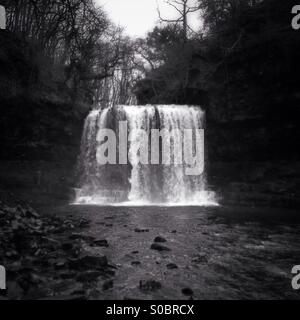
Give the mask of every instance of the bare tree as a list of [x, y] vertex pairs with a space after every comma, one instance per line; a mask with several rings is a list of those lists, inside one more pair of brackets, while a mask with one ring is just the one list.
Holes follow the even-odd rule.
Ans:
[[189, 30], [193, 31], [188, 22], [188, 16], [189, 14], [200, 10], [200, 9], [199, 5], [193, 5], [191, 4], [192, 0], [167, 0], [164, 2], [176, 10], [179, 15], [180, 16], [176, 19], [166, 19], [162, 18], [161, 13], [159, 7], [157, 8], [160, 21], [170, 23], [181, 24], [182, 26], [184, 41], [186, 41], [188, 37], [188, 32]]

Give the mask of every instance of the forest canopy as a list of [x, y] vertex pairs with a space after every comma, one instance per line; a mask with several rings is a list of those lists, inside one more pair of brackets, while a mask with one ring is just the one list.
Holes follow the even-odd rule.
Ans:
[[[73, 101], [82, 100], [93, 106], [135, 103], [135, 94], [140, 103], [205, 103], [208, 91], [217, 87], [226, 88], [230, 82], [231, 60], [237, 58], [242, 60], [244, 55], [255, 54], [262, 56], [256, 62], [256, 67], [272, 58], [273, 46], [277, 46], [277, 38], [286, 32], [291, 33], [289, 12], [291, 1], [266, 0], [167, 0], [166, 4], [178, 13], [178, 18], [171, 20], [165, 19], [158, 8], [159, 23], [145, 38], [131, 39], [124, 34], [123, 30], [112, 23], [102, 7], [96, 7], [94, 0], [67, 0], [63, 1], [51, 0], [40, 1], [36, 0], [2, 0], [1, 4], [5, 5], [7, 12], [7, 29], [14, 35], [29, 42], [34, 53], [32, 57], [37, 70], [39, 80], [47, 85], [58, 82], [70, 89]], [[189, 22], [189, 14], [197, 11], [203, 26], [198, 30], [193, 30]], [[265, 46], [266, 42], [270, 45], [267, 53]], [[240, 70], [246, 66], [240, 65]]]
[[[54, 81], [62, 83], [71, 90], [74, 101], [81, 99], [92, 105], [108, 103], [108, 100], [115, 100], [127, 85], [128, 70], [134, 58], [133, 47], [129, 38], [124, 35], [122, 30], [114, 25], [101, 7], [97, 7], [93, 0], [68, 0], [64, 1], [48, 0], [43, 1], [33, 0], [11, 0], [0, 2], [5, 6], [7, 14], [7, 30], [20, 39], [28, 41], [34, 53], [31, 57], [38, 70], [40, 80], [48, 85]], [[123, 97], [124, 103], [129, 97]], [[111, 79], [119, 80], [117, 84]]]
[[[91, 108], [103, 108], [117, 104], [189, 104], [198, 105], [206, 109], [208, 122], [223, 123], [243, 121], [249, 125], [249, 121], [275, 122], [284, 119], [295, 119], [300, 96], [298, 91], [299, 47], [298, 34], [291, 27], [293, 0], [166, 0], [166, 4], [178, 14], [174, 19], [167, 19], [158, 6], [157, 15], [158, 23], [144, 38], [132, 39], [119, 27], [115, 25], [102, 7], [96, 6], [94, 0], [0, 0], [0, 4], [5, 6], [7, 14], [7, 31], [0, 30], [0, 95], [2, 110], [1, 128], [5, 132], [1, 135], [9, 138], [8, 146], [13, 141], [35, 141], [34, 144], [51, 140], [53, 142], [63, 136], [70, 140], [79, 140], [83, 120]], [[195, 30], [190, 23], [190, 13], [198, 15], [201, 27]]]

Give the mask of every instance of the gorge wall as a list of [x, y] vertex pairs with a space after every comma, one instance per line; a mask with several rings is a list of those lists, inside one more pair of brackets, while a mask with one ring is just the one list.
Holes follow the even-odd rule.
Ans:
[[68, 201], [70, 189], [75, 184], [74, 171], [79, 150], [82, 129], [84, 121], [90, 107], [87, 103], [79, 99], [74, 100], [71, 92], [64, 83], [53, 80], [51, 74], [44, 74], [45, 70], [41, 69], [41, 61], [37, 61], [37, 57], [32, 45], [4, 30], [0, 30], [0, 106], [1, 110], [0, 123], [0, 141], [1, 145], [0, 158], [1, 165], [0, 176], [0, 194], [2, 198], [7, 197], [10, 192], [19, 197], [42, 204], [49, 200], [49, 195], [60, 201]]

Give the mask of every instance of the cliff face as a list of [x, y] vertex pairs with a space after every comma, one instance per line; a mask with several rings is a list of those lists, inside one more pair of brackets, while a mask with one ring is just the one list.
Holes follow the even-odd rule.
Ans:
[[214, 190], [218, 190], [226, 201], [231, 200], [253, 204], [260, 202], [268, 205], [276, 203], [291, 206], [295, 205], [299, 196], [299, 152], [297, 146], [300, 137], [299, 130], [299, 110], [300, 96], [298, 75], [300, 68], [298, 54], [300, 49], [299, 32], [292, 30], [290, 9], [292, 6], [291, 1], [266, 0], [241, 12], [238, 20], [228, 19], [219, 30], [213, 30], [203, 41], [187, 44], [188, 58], [187, 67], [188, 81], [182, 82], [177, 70], [170, 59], [167, 66], [167, 71], [172, 70], [172, 77], [164, 84], [163, 80], [166, 75], [165, 67], [157, 69], [138, 85], [137, 90], [139, 100], [144, 103], [178, 103], [199, 105], [206, 110], [206, 163], [208, 171], [208, 179]]
[[209, 164], [210, 180], [223, 196], [225, 201], [252, 204], [275, 205], [293, 207], [299, 207], [299, 187], [300, 183], [299, 168], [299, 152], [296, 146], [300, 138], [299, 129], [299, 111], [300, 95], [297, 77], [300, 66], [297, 54], [300, 48], [298, 39], [299, 35], [288, 25], [289, 21], [288, 16], [281, 25], [276, 25], [275, 19], [273, 28], [262, 29], [255, 37], [250, 32], [256, 33], [254, 22], [245, 22], [247, 32], [244, 40], [219, 67], [211, 80], [208, 90], [209, 102], [207, 109], [207, 145]]
[[81, 127], [89, 106], [78, 100], [73, 101], [71, 90], [56, 77], [55, 70], [50, 73], [51, 63], [36, 53], [33, 45], [14, 37], [3, 30], [0, 34], [0, 87], [1, 117], [0, 134], [1, 144], [6, 147], [1, 149], [0, 158], [15, 158], [17, 157], [35, 159], [51, 159], [56, 158], [56, 148], [77, 148], [80, 141]]
[[76, 163], [84, 119], [89, 109], [89, 105], [79, 100], [74, 100], [71, 90], [55, 76], [55, 71], [51, 71], [51, 63], [37, 53], [33, 45], [17, 38], [5, 31], [0, 30], [0, 106], [1, 110], [0, 123], [0, 134], [1, 188], [18, 192], [22, 190], [30, 190], [43, 193], [55, 193], [63, 198], [68, 193], [67, 189], [74, 185], [74, 174], [73, 169]]
[[248, 42], [231, 54], [230, 58], [226, 59], [214, 76], [209, 92], [210, 103], [207, 109], [207, 116], [212, 128], [221, 134], [211, 135], [211, 140], [214, 145], [211, 155], [213, 159], [240, 159], [246, 160], [299, 159], [299, 154], [295, 148], [296, 142], [299, 138], [299, 131], [297, 127], [299, 116], [299, 110], [300, 94], [298, 86], [297, 74], [300, 66], [297, 54], [300, 48], [296, 33], [290, 28], [282, 31], [272, 32], [267, 31], [254, 41]]

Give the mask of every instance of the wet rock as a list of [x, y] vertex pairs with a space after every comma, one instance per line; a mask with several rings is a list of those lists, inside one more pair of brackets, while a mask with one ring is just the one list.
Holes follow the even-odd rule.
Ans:
[[76, 277], [77, 273], [73, 272], [66, 272], [68, 273], [64, 273], [60, 274], [60, 278], [64, 280], [74, 279]]
[[17, 281], [17, 283], [22, 289], [25, 293], [30, 289], [30, 287], [32, 284], [29, 278], [30, 277], [28, 277], [22, 276], [24, 277], [20, 277]]
[[136, 228], [133, 230], [137, 233], [144, 233], [149, 232], [149, 229], [137, 228]]
[[153, 292], [158, 290], [161, 289], [162, 286], [160, 282], [153, 280], [141, 280], [139, 284], [139, 287], [141, 291], [149, 292]]
[[30, 275], [30, 279], [31, 283], [36, 284], [38, 284], [46, 282], [47, 280], [46, 278], [42, 276], [35, 273], [32, 273], [31, 271]]
[[163, 251], [171, 251], [171, 249], [165, 246], [161, 245], [157, 243], [153, 243], [150, 248], [153, 250], [160, 251], [160, 252]]
[[66, 242], [61, 245], [62, 250], [67, 251], [72, 250], [73, 248], [73, 243], [69, 242]]
[[25, 213], [25, 216], [28, 218], [34, 218], [38, 219], [40, 216], [39, 214], [32, 209], [27, 209]]
[[63, 259], [56, 261], [54, 264], [54, 268], [57, 270], [65, 268], [67, 265], [67, 261], [64, 259]]
[[[59, 217], [40, 217], [34, 210], [27, 206], [9, 207], [0, 202], [0, 254], [1, 264], [7, 267], [7, 278], [10, 290], [4, 292], [9, 299], [53, 299], [72, 300], [83, 299], [88, 295], [83, 291], [73, 291], [82, 289], [82, 286], [91, 281], [97, 281], [98, 277], [109, 279], [115, 274], [114, 267], [109, 265], [106, 256], [81, 256], [81, 251], [86, 248], [86, 244], [91, 245], [107, 247], [109, 243], [105, 240], [97, 240], [93, 237], [74, 232], [76, 228], [83, 228], [89, 226], [89, 221], [85, 219], [63, 219]], [[109, 283], [105, 286], [111, 287]], [[63, 257], [70, 257], [69, 259]]]
[[164, 238], [160, 236], [156, 237], [154, 240], [154, 242], [159, 243], [164, 243], [168, 241]]
[[81, 240], [85, 241], [90, 242], [94, 241], [95, 239], [94, 237], [81, 234], [77, 233], [71, 233], [73, 234], [69, 236], [69, 239], [72, 240]]
[[78, 270], [85, 270], [88, 268], [99, 268], [108, 267], [108, 261], [106, 256], [86, 256], [84, 257], [70, 260], [69, 263], [70, 268]]
[[167, 263], [167, 267], [166, 265], [167, 269], [171, 270], [174, 269], [178, 269], [178, 266], [177, 265], [173, 263], [169, 263], [168, 265]]
[[92, 244], [92, 246], [99, 247], [109, 247], [108, 241], [106, 240], [95, 240]]
[[114, 282], [113, 284], [113, 280], [108, 280], [104, 282], [102, 288], [104, 291], [108, 290], [112, 288], [113, 288]]
[[82, 218], [78, 221], [77, 225], [78, 227], [83, 228], [88, 227], [90, 223], [87, 219]]
[[53, 230], [52, 232], [55, 234], [63, 233], [68, 230], [67, 229], [67, 228], [63, 226], [62, 227], [58, 227]]
[[21, 269], [22, 265], [20, 260], [18, 260], [14, 262], [7, 265], [6, 264], [7, 270], [7, 272], [15, 272]]
[[193, 294], [193, 290], [187, 287], [188, 288], [183, 288], [182, 291], [181, 291], [183, 295], [188, 296], [192, 296]]
[[18, 299], [18, 298], [23, 296], [24, 295], [24, 291], [20, 285], [17, 282], [13, 281], [8, 281], [7, 284], [7, 289], [6, 296], [10, 299]]
[[73, 295], [78, 296], [85, 296], [86, 295], [86, 291], [82, 289], [83, 290], [76, 290], [71, 293], [72, 296], [75, 296]]
[[13, 259], [17, 259], [19, 256], [18, 252], [14, 250], [6, 252], [6, 257]]
[[91, 242], [95, 241], [95, 237], [88, 235], [82, 235], [81, 239], [87, 242]]
[[71, 240], [75, 240], [82, 239], [82, 235], [80, 234], [73, 233], [73, 234], [69, 236], [70, 241]]
[[208, 261], [208, 260], [205, 253], [200, 253], [202, 254], [199, 254], [193, 257], [195, 258], [192, 259], [192, 263], [200, 264], [203, 263], [207, 263]]
[[87, 271], [82, 273], [77, 276], [76, 280], [80, 282], [88, 282], [98, 280], [96, 279], [102, 275], [102, 273], [101, 272], [95, 271]]

